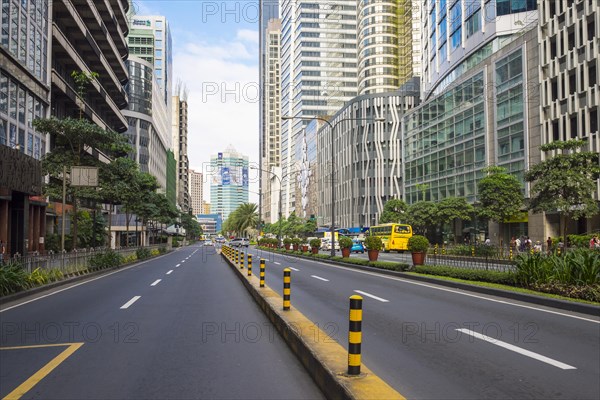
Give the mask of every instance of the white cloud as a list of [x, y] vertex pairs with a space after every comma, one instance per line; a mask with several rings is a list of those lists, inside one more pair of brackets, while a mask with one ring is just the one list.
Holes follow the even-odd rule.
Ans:
[[245, 29], [240, 29], [237, 33], [237, 39], [240, 40], [255, 43], [253, 44], [258, 45], [259, 38], [258, 31]]
[[[238, 30], [234, 40], [208, 43], [202, 40], [189, 40], [174, 49], [174, 82], [180, 80], [186, 85], [188, 96], [188, 153], [191, 169], [207, 171], [202, 167], [210, 162], [210, 156], [222, 151], [231, 144], [241, 153], [248, 156], [251, 163], [258, 163], [258, 116], [259, 112], [258, 95], [258, 68], [257, 33], [247, 30]], [[205, 177], [205, 199], [210, 202], [208, 185], [209, 177]], [[257, 183], [251, 183], [251, 190], [257, 191]], [[251, 196], [251, 201], [257, 201], [256, 196]]]

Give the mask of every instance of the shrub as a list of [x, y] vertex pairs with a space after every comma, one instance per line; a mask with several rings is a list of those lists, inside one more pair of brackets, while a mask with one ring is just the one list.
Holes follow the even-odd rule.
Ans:
[[[355, 258], [341, 258], [342, 259], [340, 261], [347, 263], [358, 265], [368, 265], [369, 261], [367, 259]], [[334, 257], [337, 259], [335, 260], [340, 259], [340, 258], [341, 257]]]
[[168, 253], [167, 252], [167, 248], [164, 246], [162, 246], [158, 248], [159, 253], [162, 254]]
[[160, 253], [158, 249], [152, 249], [150, 253], [152, 257], [156, 257], [156, 256], [160, 255]]
[[409, 266], [408, 264], [404, 263], [389, 262], [383, 261], [376, 261], [372, 262], [368, 262], [368, 265], [377, 268], [396, 271], [404, 271], [408, 270]]
[[136, 255], [137, 259], [141, 260], [149, 258], [151, 255], [150, 249], [143, 247], [136, 250]]
[[413, 236], [409, 238], [407, 246], [409, 251], [414, 252], [427, 252], [427, 251], [429, 247], [429, 241], [426, 237], [419, 235], [413, 235]]
[[514, 277], [516, 282], [524, 286], [554, 283], [570, 285], [589, 285], [600, 284], [600, 253], [593, 250], [585, 249], [575, 249], [565, 253], [563, 257], [555, 255], [546, 256], [539, 254], [527, 254], [519, 255], [516, 260], [516, 269], [514, 273]]
[[129, 255], [124, 257], [123, 259], [123, 263], [126, 264], [131, 263], [137, 260], [137, 256], [135, 254], [131, 254]]
[[312, 257], [320, 259], [329, 259], [330, 257], [330, 255], [326, 254], [322, 254], [316, 253], [318, 254], [311, 254]]
[[341, 236], [339, 239], [339, 244], [340, 248], [351, 248], [353, 243], [351, 238], [345, 236]]
[[29, 274], [27, 278], [29, 282], [31, 287], [43, 285], [49, 282], [49, 275], [47, 271], [38, 267]]
[[9, 262], [0, 267], [0, 296], [4, 296], [13, 293], [29, 288], [30, 284], [27, 272], [22, 267], [20, 263], [13, 261], [9, 261]]
[[173, 237], [172, 242], [172, 247], [175, 248], [180, 246], [179, 239], [177, 237]]
[[292, 242], [293, 242], [291, 238], [290, 238], [287, 237], [283, 239], [283, 244], [288, 246], [292, 244]]
[[57, 281], [62, 280], [64, 276], [63, 272], [59, 269], [55, 269], [48, 270], [48, 274], [50, 282], [54, 282]]
[[514, 285], [514, 280], [512, 274], [509, 272], [482, 270], [458, 268], [441, 266], [417, 265], [414, 270], [415, 272], [423, 274], [443, 276], [466, 280], [486, 282], [509, 285]]
[[320, 248], [321, 244], [321, 240], [319, 239], [312, 239], [309, 244], [311, 245], [309, 246], [313, 247]]
[[107, 250], [107, 251], [96, 254], [91, 257], [90, 262], [91, 269], [96, 269], [94, 270], [116, 267], [123, 263], [123, 257], [122, 255], [111, 250]]
[[380, 237], [370, 235], [365, 238], [365, 242], [364, 243], [367, 249], [370, 250], [376, 250], [381, 251], [383, 247], [383, 243]]

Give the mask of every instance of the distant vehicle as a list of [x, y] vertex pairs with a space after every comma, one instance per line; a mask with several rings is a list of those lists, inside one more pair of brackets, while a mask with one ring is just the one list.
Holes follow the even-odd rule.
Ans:
[[229, 243], [230, 246], [233, 247], [248, 247], [249, 245], [249, 239], [245, 238], [233, 238]]
[[383, 243], [383, 248], [384, 252], [388, 252], [392, 250], [397, 251], [404, 251], [408, 250], [407, 247], [408, 239], [413, 236], [412, 226], [405, 224], [389, 223], [370, 227], [369, 235], [380, 237]]
[[[331, 242], [330, 240], [327, 240], [324, 245], [324, 250], [330, 251], [332, 247]], [[338, 251], [340, 250], [339, 242], [337, 241], [335, 241], [334, 246], [335, 246], [335, 250]]]
[[221, 236], [222, 237], [216, 237], [215, 240], [216, 243], [225, 243], [226, 239], [225, 238]]
[[213, 246], [213, 242], [210, 240], [205, 240], [204, 242], [204, 246]]
[[351, 249], [351, 252], [357, 252], [364, 253], [365, 251], [365, 249], [363, 243], [359, 240], [355, 239], [351, 242], [353, 242]]

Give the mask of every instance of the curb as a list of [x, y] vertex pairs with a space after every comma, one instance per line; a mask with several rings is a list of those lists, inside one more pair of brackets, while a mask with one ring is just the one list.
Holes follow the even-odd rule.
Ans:
[[350, 377], [345, 374], [347, 366], [347, 351], [339, 344], [332, 339], [316, 325], [293, 307], [288, 311], [283, 311], [282, 306], [283, 302], [282, 297], [267, 286], [260, 288], [256, 275], [247, 278], [245, 269], [241, 269], [221, 253], [225, 261], [233, 270], [270, 321], [276, 328], [291, 350], [302, 364], [327, 399], [396, 399], [401, 400], [405, 398], [362, 364], [360, 376]]
[[555, 299], [547, 297], [493, 288], [446, 280], [424, 275], [416, 275], [403, 272], [382, 269], [378, 268], [316, 258], [283, 253], [271, 252], [260, 248], [259, 251], [310, 260], [324, 263], [352, 268], [370, 272], [374, 272], [385, 275], [394, 276], [400, 278], [435, 284], [442, 286], [505, 298], [563, 310], [595, 316], [600, 316], [600, 306], [559, 299]]
[[91, 278], [121, 269], [133, 267], [139, 264], [142, 264], [148, 261], [157, 259], [170, 253], [175, 250], [171, 250], [164, 254], [159, 255], [159, 256], [142, 260], [138, 260], [132, 263], [119, 265], [119, 266], [95, 271], [80, 275], [67, 278], [62, 280], [39, 286], [5, 296], [0, 296], [0, 306], [25, 297], [43, 292], [47, 290], [51, 290], [59, 287], [64, 286]]

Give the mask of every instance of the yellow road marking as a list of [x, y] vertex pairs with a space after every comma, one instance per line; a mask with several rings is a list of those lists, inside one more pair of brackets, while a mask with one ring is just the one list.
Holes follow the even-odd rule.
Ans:
[[85, 343], [66, 343], [64, 344], [57, 344], [41, 345], [25, 346], [0, 348], [0, 350], [10, 350], [27, 349], [48, 347], [67, 346], [68, 347], [29, 378], [10, 393], [2, 399], [5, 400], [18, 400], [44, 378], [53, 370], [70, 356], [81, 347]]

